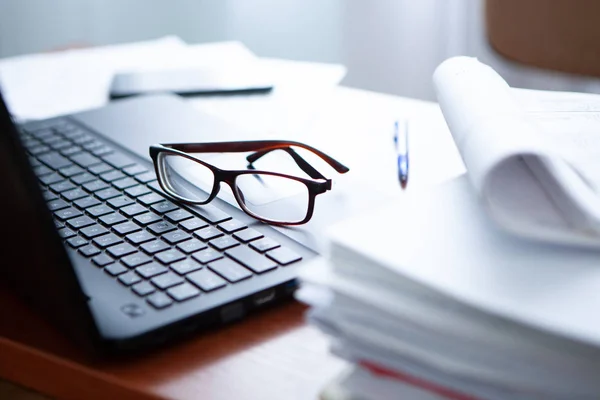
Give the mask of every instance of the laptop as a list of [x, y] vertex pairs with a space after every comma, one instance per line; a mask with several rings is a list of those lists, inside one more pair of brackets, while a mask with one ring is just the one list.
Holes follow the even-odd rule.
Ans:
[[52, 119], [14, 124], [0, 93], [0, 122], [2, 142], [0, 153], [0, 205], [4, 211], [6, 232], [4, 236], [2, 260], [5, 285], [85, 349], [95, 353], [107, 354], [131, 351], [158, 345], [191, 332], [236, 321], [257, 310], [290, 298], [295, 289], [298, 268], [318, 255], [315, 251], [268, 225], [259, 223], [231, 204], [217, 198], [208, 206], [186, 206], [170, 200], [158, 186], [148, 151], [149, 144], [164, 142], [185, 142], [241, 139], [227, 123], [200, 113], [175, 95], [158, 95], [120, 100], [98, 109]]

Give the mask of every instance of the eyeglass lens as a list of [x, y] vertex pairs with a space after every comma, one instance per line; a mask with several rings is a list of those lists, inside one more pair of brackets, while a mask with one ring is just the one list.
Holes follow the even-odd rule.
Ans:
[[238, 198], [249, 211], [259, 217], [274, 222], [300, 222], [306, 217], [309, 206], [309, 194], [307, 186], [303, 183], [289, 178], [274, 175], [259, 173], [237, 175], [235, 182], [235, 187], [238, 193]]
[[[274, 175], [257, 172], [238, 175], [235, 181], [235, 189], [238, 201], [251, 213], [260, 218], [271, 222], [290, 223], [303, 221], [308, 213], [310, 196], [305, 184], [296, 180]], [[197, 202], [203, 202], [207, 201], [213, 188], [215, 177], [211, 169], [195, 161], [176, 154], [162, 153], [158, 157], [159, 174], [163, 184], [171, 194], [184, 201]]]
[[159, 173], [164, 185], [175, 195], [179, 197], [183, 200], [194, 202], [204, 202], [208, 200], [214, 184], [215, 177], [212, 170], [199, 163], [179, 155], [166, 153], [161, 153], [158, 158], [159, 166]]

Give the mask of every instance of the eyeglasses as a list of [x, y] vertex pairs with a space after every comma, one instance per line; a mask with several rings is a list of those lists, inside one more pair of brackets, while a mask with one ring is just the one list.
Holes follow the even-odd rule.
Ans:
[[[278, 225], [298, 225], [306, 223], [311, 219], [314, 209], [315, 197], [331, 189], [333, 181], [325, 177], [295, 151], [294, 147], [307, 150], [319, 157], [339, 173], [345, 173], [349, 171], [347, 167], [319, 150], [302, 143], [290, 141], [267, 141], [250, 141], [160, 144], [150, 146], [150, 155], [153, 161], [160, 186], [168, 195], [181, 202], [196, 205], [203, 205], [212, 201], [219, 193], [221, 181], [227, 183], [241, 209], [251, 216], [261, 221]], [[291, 156], [296, 165], [313, 179], [308, 179], [276, 172], [259, 170], [254, 169], [253, 163], [274, 150], [282, 150]], [[195, 157], [193, 153], [239, 153], [241, 152], [253, 152], [246, 157], [248, 164], [247, 170], [227, 170], [219, 168]]]

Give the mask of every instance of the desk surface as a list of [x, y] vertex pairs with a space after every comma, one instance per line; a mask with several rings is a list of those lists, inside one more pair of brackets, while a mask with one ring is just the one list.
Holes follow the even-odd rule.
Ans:
[[[90, 364], [57, 332], [7, 293], [0, 293], [0, 377], [53, 397], [94, 399], [121, 398], [233, 399], [314, 399], [325, 384], [344, 368], [345, 363], [328, 354], [326, 337], [304, 322], [304, 307], [295, 301], [279, 306], [222, 329], [197, 334], [193, 338], [135, 359]], [[313, 126], [310, 142], [325, 150], [337, 145], [336, 156], [362, 172], [362, 178], [382, 187], [394, 185], [392, 191], [397, 191], [394, 154], [389, 140], [391, 123], [399, 114], [409, 116], [414, 123], [414, 139], [411, 143], [412, 171], [410, 189], [431, 185], [460, 174], [464, 170], [436, 104], [345, 88], [339, 88], [333, 97], [328, 108]], [[374, 138], [367, 141], [357, 140], [366, 136]], [[340, 138], [346, 144], [339, 147]], [[374, 176], [382, 181], [373, 182]]]

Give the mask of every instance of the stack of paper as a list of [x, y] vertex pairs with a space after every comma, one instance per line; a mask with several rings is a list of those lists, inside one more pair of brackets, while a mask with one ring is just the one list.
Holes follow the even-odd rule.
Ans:
[[597, 311], [600, 307], [600, 272], [598, 251], [576, 249], [522, 240], [499, 229], [483, 210], [467, 179], [463, 176], [428, 192], [411, 194], [393, 205], [344, 222], [331, 229], [330, 256], [304, 271], [298, 298], [312, 306], [308, 318], [330, 336], [334, 353], [353, 362], [357, 369], [337, 383], [343, 390], [327, 390], [323, 397], [332, 399], [332, 393], [350, 392], [367, 399], [411, 398], [440, 399], [600, 399], [600, 326], [597, 322]]

